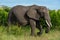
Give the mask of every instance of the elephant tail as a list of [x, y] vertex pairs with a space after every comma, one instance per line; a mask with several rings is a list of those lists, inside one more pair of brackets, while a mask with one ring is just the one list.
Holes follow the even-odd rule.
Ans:
[[11, 23], [11, 19], [12, 15], [12, 10], [10, 10], [8, 14], [8, 27]]

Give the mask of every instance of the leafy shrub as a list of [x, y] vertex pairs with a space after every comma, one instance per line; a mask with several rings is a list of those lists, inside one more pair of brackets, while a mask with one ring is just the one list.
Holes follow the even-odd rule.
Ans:
[[10, 9], [8, 6], [2, 6], [0, 9], [0, 25], [2, 25], [6, 26], [8, 21], [8, 13]]
[[2, 11], [0, 8], [0, 25], [7, 25], [7, 24], [8, 12], [7, 12], [3, 9]]
[[49, 11], [50, 13], [51, 20], [53, 27], [52, 26], [53, 30], [55, 28], [60, 28], [60, 10], [55, 11], [57, 10], [51, 10]]

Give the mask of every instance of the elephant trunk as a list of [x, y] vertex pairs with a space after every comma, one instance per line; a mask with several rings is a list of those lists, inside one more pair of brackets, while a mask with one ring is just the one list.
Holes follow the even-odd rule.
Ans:
[[51, 21], [49, 13], [49, 12], [48, 10], [46, 14], [45, 12], [45, 20], [46, 22], [49, 27], [52, 27]]

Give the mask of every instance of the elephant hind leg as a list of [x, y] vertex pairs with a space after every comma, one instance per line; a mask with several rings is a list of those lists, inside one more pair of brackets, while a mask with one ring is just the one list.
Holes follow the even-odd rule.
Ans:
[[40, 32], [37, 33], [37, 35], [41, 35], [43, 31], [42, 32], [43, 28], [42, 30], [42, 24], [41, 26], [39, 21], [36, 22], [37, 25], [36, 26], [39, 30]]

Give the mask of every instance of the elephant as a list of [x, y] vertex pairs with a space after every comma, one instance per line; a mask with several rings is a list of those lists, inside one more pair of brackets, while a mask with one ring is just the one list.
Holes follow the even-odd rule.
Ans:
[[47, 25], [46, 29], [47, 27], [46, 32], [47, 33], [50, 31], [51, 21], [49, 14], [49, 13], [48, 9], [44, 6], [33, 5], [31, 6], [25, 6], [19, 5], [17, 6], [16, 6], [12, 8], [11, 9], [8, 15], [8, 26], [9, 26], [13, 23], [18, 22], [19, 25], [23, 25], [24, 26], [29, 24], [31, 27], [31, 35], [33, 35], [34, 37], [35, 33], [35, 28], [38, 28], [39, 30], [38, 34], [37, 32], [38, 35], [42, 34], [42, 25], [40, 24], [40, 20], [42, 17], [45, 21]]

